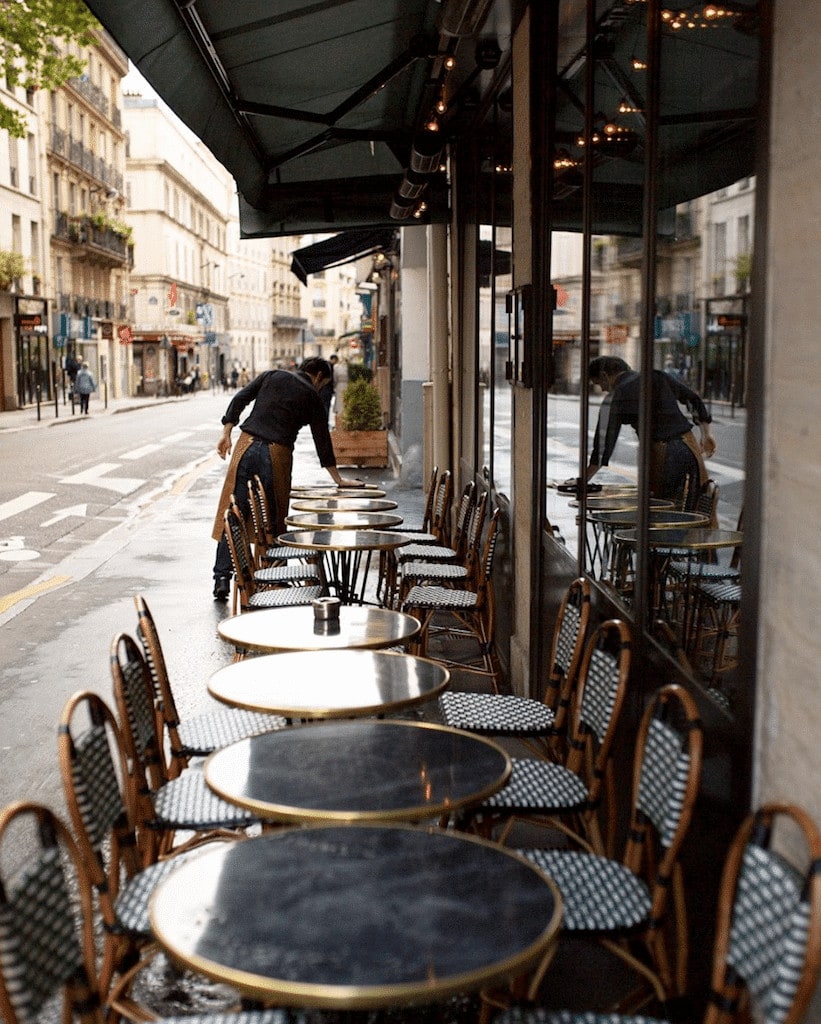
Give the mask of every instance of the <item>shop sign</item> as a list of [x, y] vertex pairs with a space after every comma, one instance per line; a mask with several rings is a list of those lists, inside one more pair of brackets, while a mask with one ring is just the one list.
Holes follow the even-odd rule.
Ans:
[[17, 326], [23, 331], [33, 331], [37, 328], [43, 326], [42, 314], [25, 313], [23, 314], [15, 314], [14, 321]]

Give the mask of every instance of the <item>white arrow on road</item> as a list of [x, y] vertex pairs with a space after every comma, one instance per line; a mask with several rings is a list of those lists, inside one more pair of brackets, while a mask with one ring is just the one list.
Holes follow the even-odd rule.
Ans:
[[137, 489], [145, 483], [144, 479], [120, 477], [105, 477], [104, 474], [119, 468], [119, 463], [101, 463], [84, 471], [68, 477], [60, 478], [60, 484], [79, 484], [98, 487], [126, 495]]
[[74, 506], [58, 510], [55, 513], [50, 519], [40, 525], [40, 529], [48, 527], [64, 519], [72, 516], [85, 518], [87, 515], [87, 504], [79, 504]]

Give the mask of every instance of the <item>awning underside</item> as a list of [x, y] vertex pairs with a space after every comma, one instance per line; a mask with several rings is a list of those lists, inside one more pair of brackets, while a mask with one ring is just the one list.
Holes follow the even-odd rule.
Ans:
[[392, 249], [396, 242], [396, 228], [369, 230], [351, 230], [294, 251], [292, 255], [291, 270], [303, 284], [307, 285], [308, 276], [326, 269], [347, 264], [366, 256]]

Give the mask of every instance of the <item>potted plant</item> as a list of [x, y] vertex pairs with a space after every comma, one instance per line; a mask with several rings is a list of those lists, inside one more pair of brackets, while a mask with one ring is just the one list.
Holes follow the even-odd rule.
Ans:
[[26, 270], [26, 262], [23, 256], [16, 252], [8, 250], [0, 250], [0, 290], [8, 290], [16, 279], [22, 277]]
[[388, 465], [388, 432], [382, 427], [382, 411], [379, 391], [371, 381], [363, 378], [348, 383], [343, 400], [343, 412], [331, 434], [338, 465], [383, 467]]

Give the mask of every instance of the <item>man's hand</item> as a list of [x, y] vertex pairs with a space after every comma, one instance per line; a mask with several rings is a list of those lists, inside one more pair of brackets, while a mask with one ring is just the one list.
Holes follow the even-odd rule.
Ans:
[[233, 427], [230, 423], [224, 426], [223, 432], [217, 444], [216, 450], [221, 459], [225, 460], [232, 450], [231, 434]]
[[365, 484], [362, 480], [344, 478], [340, 477], [339, 481], [337, 482], [337, 486], [341, 488], [365, 488]]

